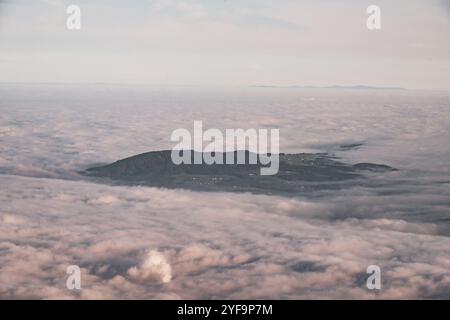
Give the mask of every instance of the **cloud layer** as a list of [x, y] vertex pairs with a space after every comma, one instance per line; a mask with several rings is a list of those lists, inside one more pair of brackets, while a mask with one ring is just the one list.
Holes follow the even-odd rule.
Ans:
[[[448, 143], [449, 98], [447, 93], [400, 92], [358, 92], [254, 89], [217, 92], [197, 89], [77, 87], [15, 86], [0, 86], [2, 116], [0, 124], [0, 298], [62, 298], [67, 299], [146, 298], [150, 299], [275, 298], [450, 298], [450, 231], [448, 223], [450, 185], [448, 180], [450, 147]], [[177, 128], [191, 128], [193, 119], [204, 119], [205, 126], [221, 128], [279, 127], [281, 131], [281, 151], [332, 151], [351, 162], [370, 161], [390, 164], [401, 170], [395, 174], [372, 177], [377, 188], [362, 186], [343, 191], [328, 191], [313, 198], [287, 198], [247, 194], [208, 193], [138, 187], [116, 187], [83, 181], [76, 172], [96, 162], [108, 162], [140, 152], [170, 148], [170, 132]], [[382, 290], [377, 293], [366, 290], [366, 267], [374, 264], [382, 269]], [[73, 292], [66, 288], [66, 268], [71, 265], [79, 265], [82, 273], [82, 290]], [[343, 152], [337, 146], [361, 141], [361, 148]]]

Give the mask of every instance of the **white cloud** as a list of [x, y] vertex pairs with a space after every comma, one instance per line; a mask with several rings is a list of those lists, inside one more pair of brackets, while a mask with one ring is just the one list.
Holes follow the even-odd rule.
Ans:
[[154, 250], [150, 250], [146, 255], [142, 263], [137, 267], [133, 267], [128, 270], [128, 275], [133, 279], [144, 282], [156, 280], [160, 281], [163, 283], [169, 283], [172, 278], [172, 270], [170, 265], [167, 261], [164, 255]]

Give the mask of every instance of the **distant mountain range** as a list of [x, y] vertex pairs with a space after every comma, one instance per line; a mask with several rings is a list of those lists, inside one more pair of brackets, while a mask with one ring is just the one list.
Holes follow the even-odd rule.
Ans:
[[406, 88], [396, 87], [384, 87], [368, 86], [364, 85], [346, 86], [335, 85], [333, 86], [299, 86], [295, 85], [289, 86], [264, 85], [253, 85], [249, 87], [264, 88], [287, 88], [308, 89], [341, 89], [362, 90], [407, 90]]
[[[385, 165], [366, 163], [351, 165], [340, 162], [335, 158], [325, 154], [279, 154], [279, 172], [272, 176], [260, 176], [261, 164], [230, 165], [226, 164], [187, 164], [175, 165], [171, 159], [171, 150], [150, 152], [130, 157], [107, 165], [90, 168], [80, 173], [92, 179], [97, 182], [124, 185], [160, 187], [174, 189], [178, 188], [201, 191], [249, 192], [259, 194], [272, 194], [288, 196], [294, 196], [316, 191], [345, 188], [357, 184], [366, 183], [371, 179], [367, 179], [366, 173], [371, 172], [380, 174], [381, 173], [396, 170]], [[245, 153], [246, 159], [251, 155], [248, 151], [240, 151]], [[235, 158], [238, 152], [233, 152]]]

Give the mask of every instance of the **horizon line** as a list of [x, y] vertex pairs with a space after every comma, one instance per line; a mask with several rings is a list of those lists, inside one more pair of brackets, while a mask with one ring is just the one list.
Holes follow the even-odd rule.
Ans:
[[278, 89], [328, 89], [337, 90], [341, 89], [356, 90], [386, 90], [409, 91], [441, 91], [448, 92], [450, 89], [434, 89], [416, 88], [381, 86], [360, 84], [354, 85], [276, 85], [254, 84], [241, 85], [225, 84], [221, 85], [217, 84], [186, 84], [164, 83], [142, 83], [120, 82], [62, 82], [40, 81], [0, 81], [0, 85], [74, 85], [87, 86], [91, 85], [108, 86], [108, 85], [115, 86], [132, 86], [177, 87], [209, 87], [220, 88], [218, 87], [228, 88], [232, 87], [239, 88], [264, 88], [271, 89], [269, 88]]

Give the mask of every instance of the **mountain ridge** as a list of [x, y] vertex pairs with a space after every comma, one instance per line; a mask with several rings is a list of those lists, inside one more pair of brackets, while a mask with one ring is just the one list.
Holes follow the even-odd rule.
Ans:
[[[184, 164], [176, 165], [172, 162], [170, 150], [143, 153], [122, 159], [110, 164], [89, 168], [79, 173], [100, 183], [108, 183], [116, 185], [148, 186], [175, 189], [185, 189], [199, 191], [249, 192], [259, 194], [299, 195], [314, 191], [337, 189], [353, 185], [358, 181], [368, 181], [367, 173], [376, 173], [380, 174], [397, 170], [386, 165], [369, 163], [359, 163], [354, 165], [342, 163], [336, 158], [325, 153], [313, 154], [302, 153], [294, 154], [279, 153], [279, 170], [277, 174], [272, 176], [260, 176], [259, 171], [261, 164]], [[235, 160], [239, 152], [245, 152], [246, 159], [250, 156], [250, 151], [234, 151]], [[218, 153], [225, 157], [227, 153]], [[192, 159], [195, 152], [191, 152]], [[183, 150], [187, 152], [192, 150]]]

